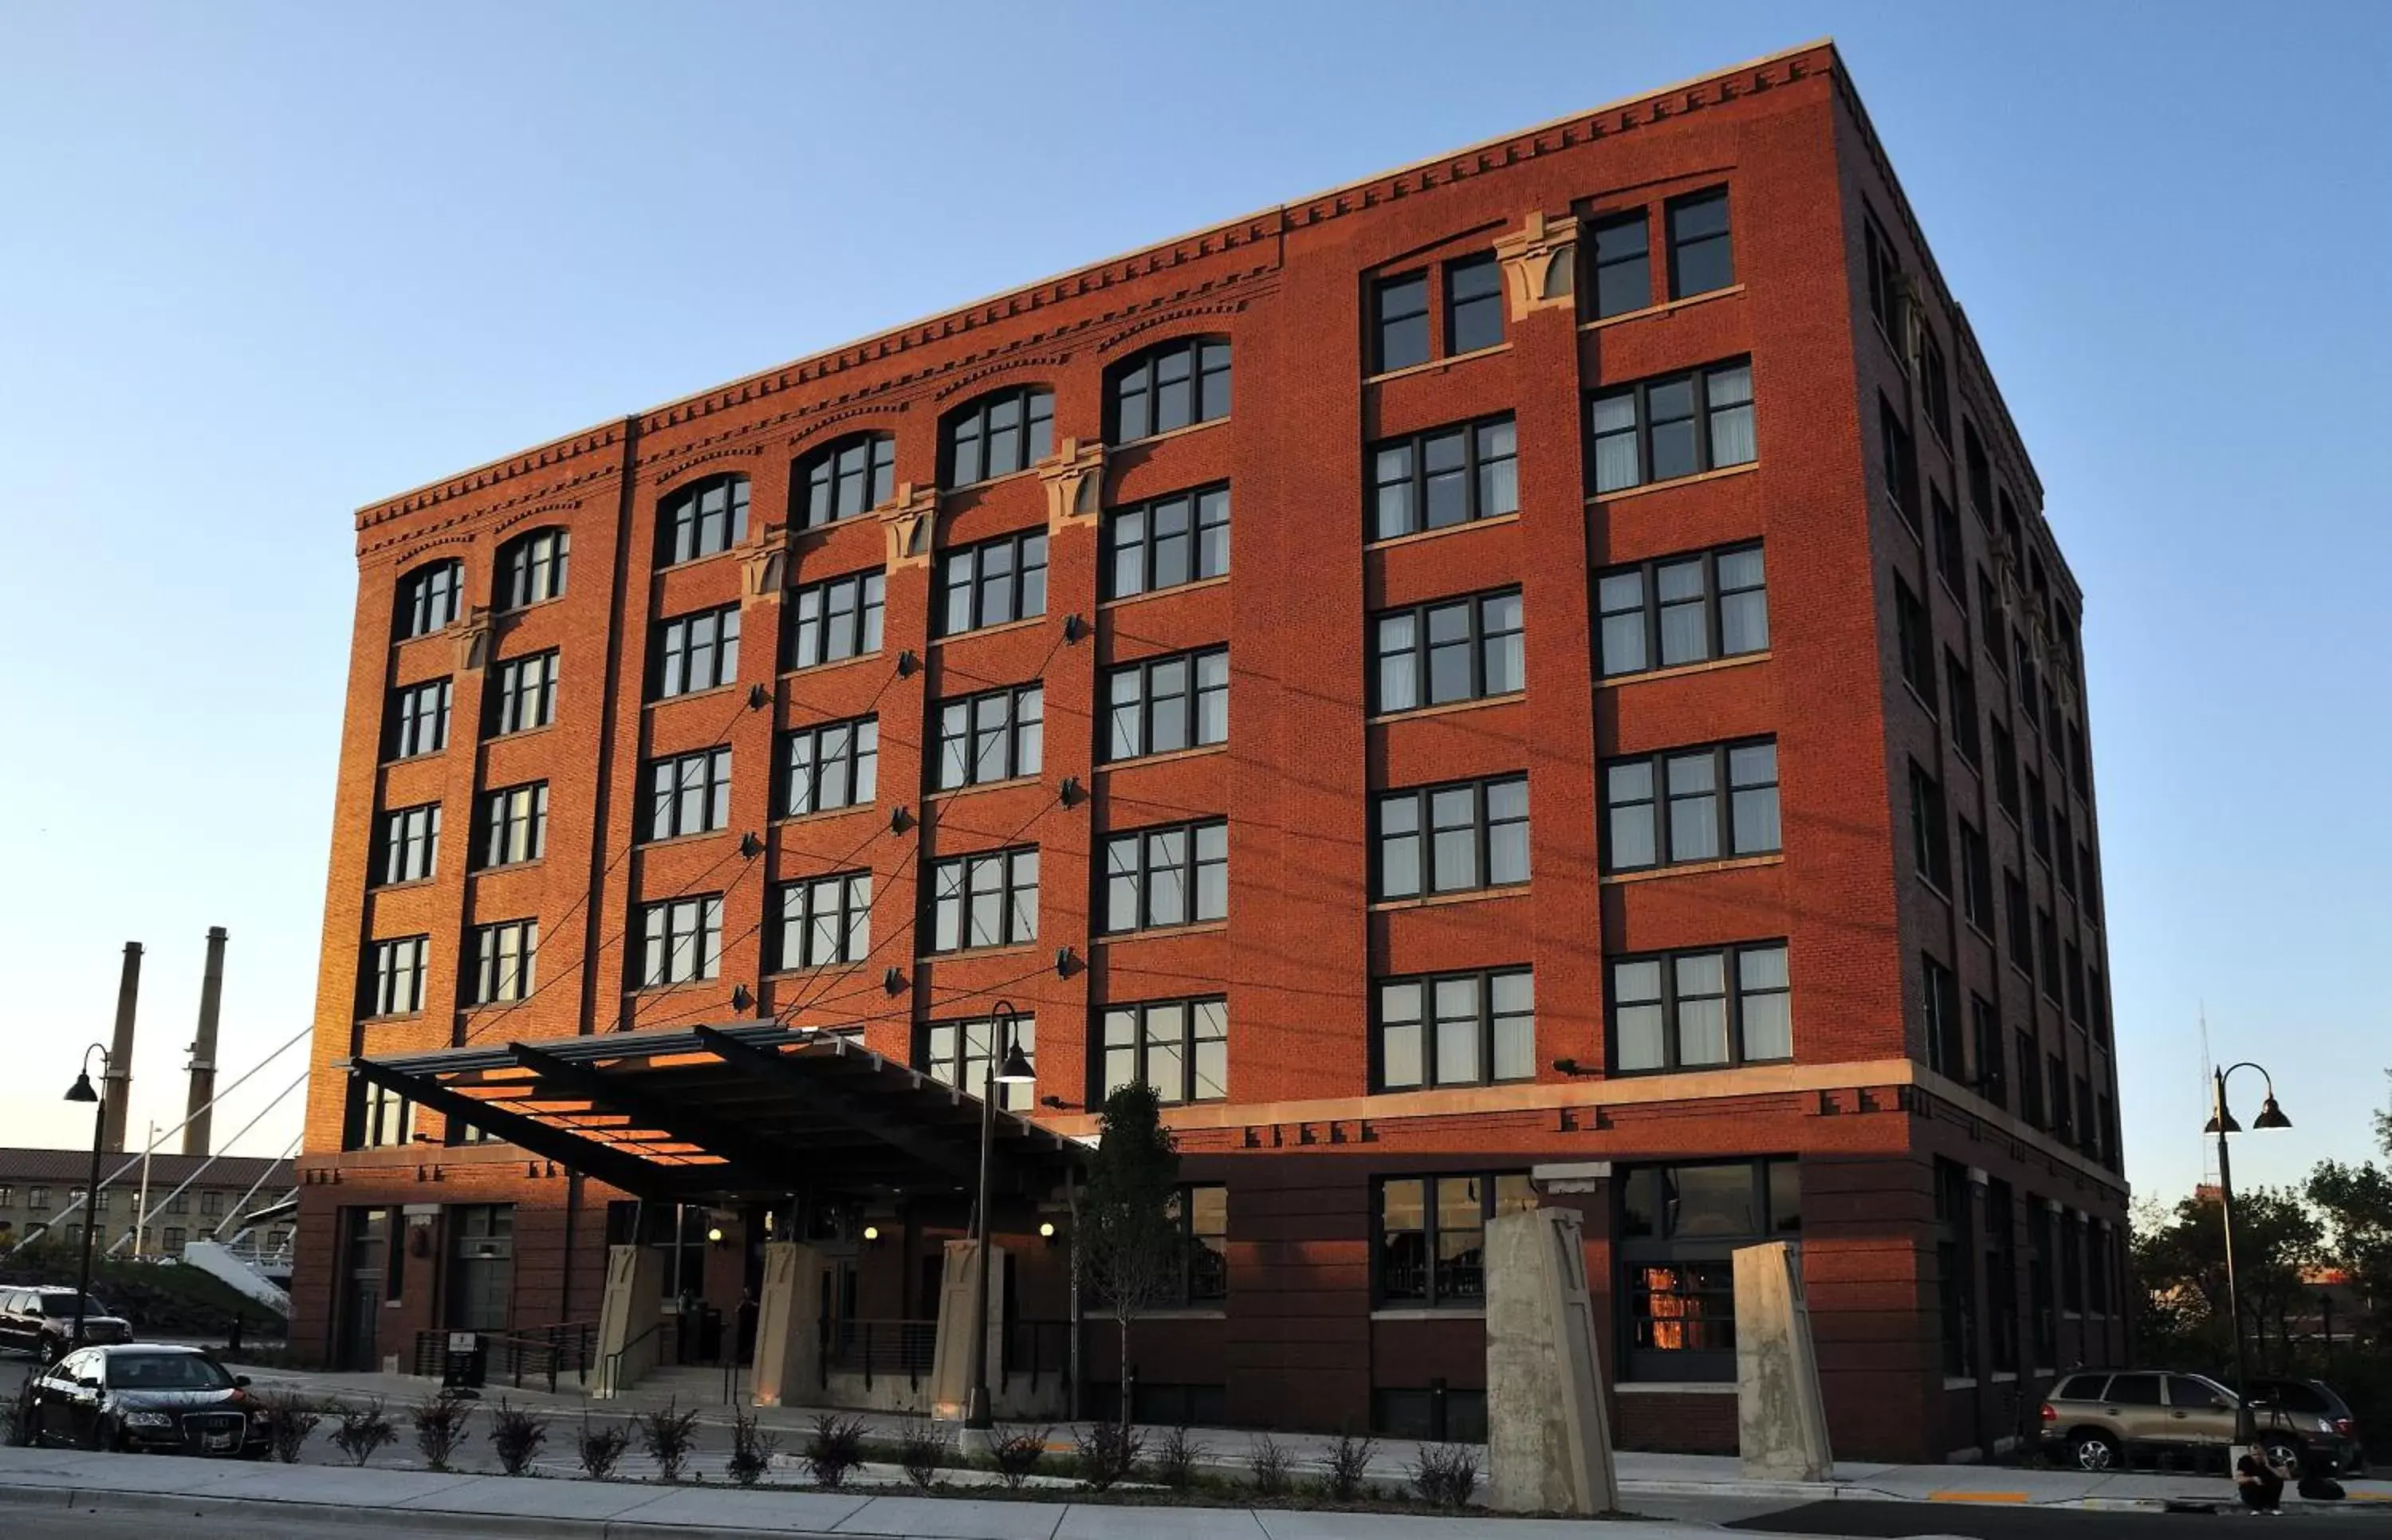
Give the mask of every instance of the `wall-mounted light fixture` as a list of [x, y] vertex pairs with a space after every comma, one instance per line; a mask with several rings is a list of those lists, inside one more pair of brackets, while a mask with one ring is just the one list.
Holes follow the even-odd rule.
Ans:
[[904, 805], [898, 805], [892, 809], [889, 825], [891, 832], [903, 834], [913, 822], [912, 816]]
[[733, 1010], [745, 1012], [754, 1004], [754, 998], [745, 985], [736, 985], [732, 992], [730, 1001]]
[[1558, 1073], [1572, 1076], [1591, 1076], [1599, 1072], [1595, 1067], [1585, 1065], [1573, 1057], [1565, 1056], [1552, 1060], [1552, 1068]]
[[1061, 781], [1059, 789], [1059, 798], [1062, 806], [1068, 809], [1075, 806], [1086, 796], [1077, 777], [1066, 775]]
[[1068, 978], [1073, 971], [1076, 960], [1073, 949], [1068, 944], [1058, 949], [1055, 954], [1055, 966], [1058, 977]]
[[770, 704], [771, 695], [761, 683], [752, 685], [748, 697], [748, 703], [749, 709], [760, 709]]
[[1067, 643], [1076, 643], [1086, 634], [1087, 628], [1081, 616], [1075, 612], [1065, 616], [1063, 627], [1063, 635]]
[[862, 1238], [866, 1244], [877, 1245], [882, 1236], [878, 1225], [867, 1223], [862, 1230]]
[[1041, 1097], [1041, 1104], [1051, 1109], [1060, 1110], [1072, 1110], [1075, 1106], [1056, 1094], [1049, 1094]]
[[910, 649], [901, 650], [896, 664], [896, 673], [901, 678], [910, 677], [920, 666], [916, 654]]
[[738, 848], [742, 858], [752, 859], [762, 852], [764, 846], [757, 835], [751, 831], [743, 834]]
[[1052, 1221], [1042, 1221], [1038, 1227], [1038, 1236], [1050, 1246], [1055, 1244], [1057, 1236], [1057, 1228]]
[[707, 1239], [709, 1244], [718, 1247], [722, 1246], [724, 1241], [724, 1231], [718, 1225], [708, 1227], [707, 1234]]
[[892, 996], [902, 992], [906, 985], [905, 977], [900, 968], [892, 964], [885, 969], [882, 981], [882, 986], [886, 993]]

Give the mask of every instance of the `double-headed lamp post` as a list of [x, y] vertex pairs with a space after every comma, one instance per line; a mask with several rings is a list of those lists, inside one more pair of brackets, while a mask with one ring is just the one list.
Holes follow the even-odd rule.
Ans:
[[2229, 1076], [2245, 1068], [2261, 1073], [2266, 1093], [2263, 1106], [2253, 1126], [2259, 1130], [2285, 1129], [2293, 1126], [2273, 1094], [2271, 1078], [2263, 1067], [2247, 1061], [2213, 1071], [2213, 1113], [2204, 1132], [2216, 1135], [2221, 1214], [2230, 1313], [2231, 1317], [2237, 1382], [2236, 1443], [2247, 1446], [2256, 1435], [2248, 1399], [2248, 1373], [2245, 1332], [2236, 1275], [2232, 1217], [2233, 1197], [2228, 1134], [2242, 1132], [2227, 1105], [2226, 1085]]
[[63, 1098], [70, 1103], [89, 1103], [94, 1105], [94, 1126], [88, 1181], [84, 1192], [84, 1217], [72, 1342], [77, 1349], [84, 1344], [86, 1310], [99, 1198], [99, 1174], [105, 1132], [105, 1103], [94, 1086], [89, 1069], [92, 1055], [99, 1055], [104, 1079], [110, 1063], [106, 1047], [93, 1042], [87, 1049], [77, 1078]]
[[994, 1135], [999, 1085], [1034, 1082], [1034, 1072], [1016, 1041], [1017, 1010], [1008, 1000], [999, 1000], [994, 1007], [990, 1020], [980, 1158], [979, 1192], [971, 1235], [976, 1243], [973, 1265], [971, 1327], [968, 1346], [968, 1384], [963, 1426], [967, 1430], [983, 1432], [994, 1427], [988, 1386], [987, 1339]]

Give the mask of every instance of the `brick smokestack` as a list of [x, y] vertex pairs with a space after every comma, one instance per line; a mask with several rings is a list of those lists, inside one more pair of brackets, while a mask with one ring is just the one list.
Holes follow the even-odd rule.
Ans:
[[189, 1087], [182, 1151], [187, 1157], [210, 1155], [212, 1113], [207, 1106], [214, 1097], [214, 1073], [227, 931], [222, 926], [212, 926], [207, 933], [207, 949], [196, 1037], [190, 1047]]
[[143, 948], [139, 942], [129, 941], [124, 944], [119, 992], [108, 1068], [104, 1076], [103, 1143], [107, 1150], [120, 1152], [124, 1148], [129, 1096], [129, 1082], [135, 1036], [136, 1008]]

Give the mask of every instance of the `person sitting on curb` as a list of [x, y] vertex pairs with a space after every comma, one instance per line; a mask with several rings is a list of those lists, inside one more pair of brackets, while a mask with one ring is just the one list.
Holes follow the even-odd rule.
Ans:
[[2263, 1450], [2254, 1445], [2241, 1456], [2236, 1465], [2234, 1477], [2239, 1498], [2247, 1508], [2256, 1513], [2281, 1514], [2281, 1500], [2288, 1472], [2269, 1461]]

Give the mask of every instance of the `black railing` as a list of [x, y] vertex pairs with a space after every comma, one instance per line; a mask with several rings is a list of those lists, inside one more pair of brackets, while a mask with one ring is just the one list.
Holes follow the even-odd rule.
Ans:
[[620, 1349], [604, 1356], [598, 1365], [601, 1371], [600, 1385], [604, 1392], [619, 1397], [627, 1388], [623, 1382], [623, 1362], [634, 1349], [652, 1339], [656, 1341], [656, 1363], [662, 1365], [675, 1363], [680, 1333], [680, 1318], [676, 1315], [665, 1315], [633, 1336]]
[[819, 1321], [820, 1377], [826, 1386], [830, 1372], [861, 1373], [868, 1391], [877, 1378], [904, 1378], [916, 1391], [931, 1372], [935, 1351], [937, 1326], [936, 1320], [906, 1319]]
[[1034, 1388], [1042, 1375], [1060, 1375], [1069, 1372], [1071, 1323], [1061, 1320], [1020, 1320], [1006, 1323], [1002, 1338], [1003, 1351], [997, 1371], [1001, 1387], [1009, 1385], [1015, 1374], [1027, 1374]]
[[[508, 1332], [474, 1333], [487, 1355], [483, 1365], [484, 1378], [504, 1380], [520, 1390], [527, 1378], [544, 1380], [549, 1391], [556, 1391], [560, 1375], [570, 1372], [586, 1387], [590, 1371], [596, 1366], [597, 1328], [593, 1323], [559, 1323]], [[448, 1378], [452, 1357], [448, 1343], [451, 1333], [444, 1329], [424, 1329], [414, 1336], [412, 1373], [419, 1378]]]

